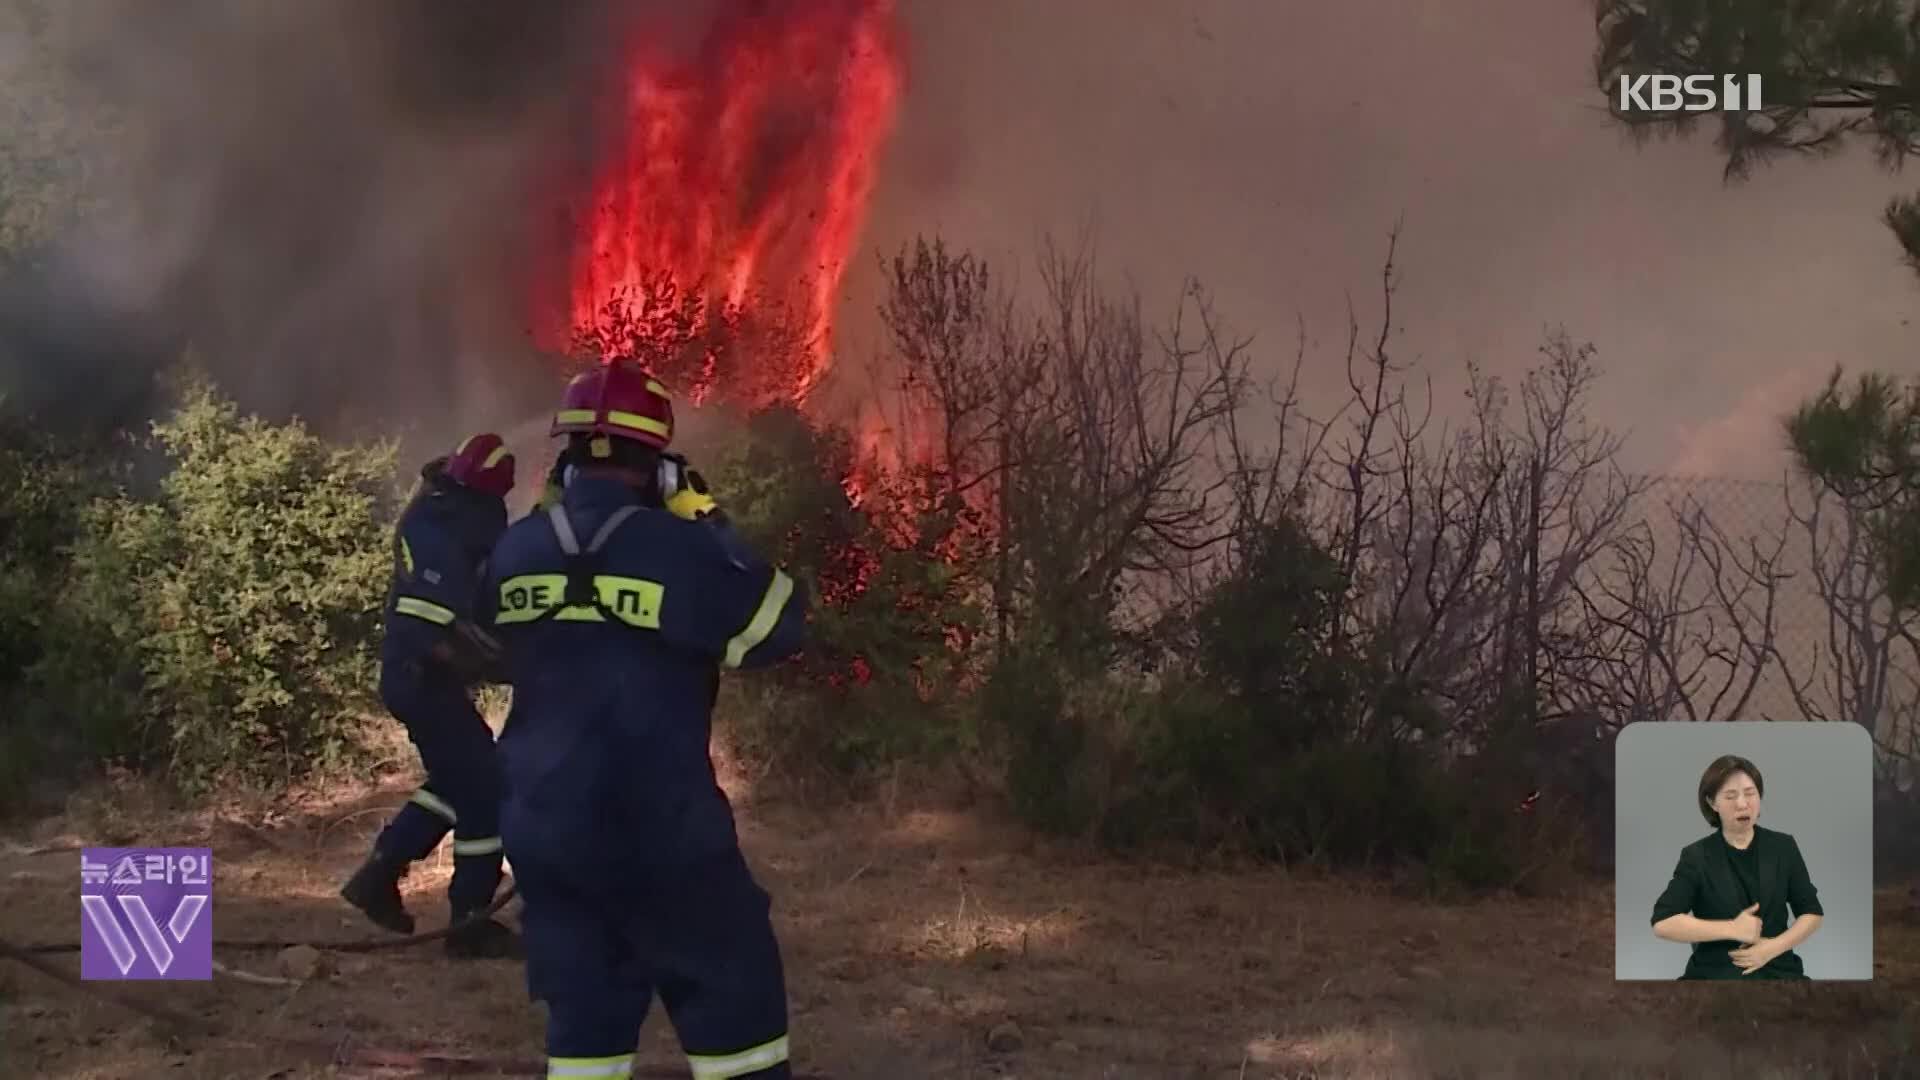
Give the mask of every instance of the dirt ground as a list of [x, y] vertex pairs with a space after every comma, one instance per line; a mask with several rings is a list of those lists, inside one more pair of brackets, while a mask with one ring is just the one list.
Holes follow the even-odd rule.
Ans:
[[[1570, 900], [1505, 900], [1452, 907], [1349, 881], [1310, 880], [1276, 871], [1206, 874], [1113, 863], [1052, 850], [974, 813], [894, 807], [825, 812], [743, 805], [741, 830], [754, 866], [771, 892], [788, 965], [795, 1065], [809, 1076], [855, 1078], [1649, 1077], [1920, 1076], [1920, 893], [1884, 889], [1877, 902], [1873, 983], [1723, 985], [1615, 984], [1610, 883]], [[128, 997], [181, 1010], [216, 1026], [217, 1034], [169, 1038], [158, 1022], [14, 962], [0, 961], [0, 1076], [63, 1078], [312, 1078], [408, 1074], [364, 1064], [378, 1050], [539, 1063], [542, 1022], [513, 961], [452, 965], [433, 942], [397, 952], [324, 953], [322, 971], [295, 982], [276, 952], [216, 951], [226, 970], [209, 983], [118, 983]], [[78, 941], [76, 844], [210, 845], [215, 851], [217, 936], [337, 942], [377, 936], [333, 896], [405, 786], [335, 795], [279, 816], [234, 808], [185, 814], [144, 803], [136, 791], [75, 800], [64, 816], [14, 830], [0, 849], [0, 938], [16, 944]], [[409, 878], [410, 902], [428, 929], [444, 920], [445, 859]], [[659, 1070], [682, 1067], [664, 1017], [655, 1011], [642, 1034], [642, 1062]], [[77, 954], [46, 956], [58, 969], [78, 975]]]

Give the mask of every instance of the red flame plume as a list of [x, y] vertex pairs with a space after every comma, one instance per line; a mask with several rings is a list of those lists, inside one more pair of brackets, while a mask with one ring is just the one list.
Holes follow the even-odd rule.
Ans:
[[[753, 410], [783, 403], [805, 405], [831, 364], [833, 321], [843, 274], [861, 229], [882, 146], [890, 133], [904, 79], [893, 0], [811, 0], [777, 3], [742, 0], [715, 25], [693, 58], [666, 59], [647, 39], [636, 42], [623, 74], [620, 120], [567, 236], [564, 330], [561, 350], [602, 360], [635, 355], [662, 377], [676, 394], [697, 404], [713, 398]], [[862, 514], [890, 517], [875, 502], [904, 513], [913, 500], [878, 490], [867, 466], [883, 472], [902, 465], [902, 441], [867, 420], [855, 437], [863, 454], [843, 486]], [[846, 536], [820, 568], [822, 603], [839, 608], [857, 601], [880, 570], [881, 556], [869, 543]], [[844, 669], [824, 673], [832, 686], [868, 681], [867, 658], [853, 655]], [[903, 548], [913, 541], [892, 527], [882, 543]]]
[[623, 84], [625, 123], [593, 184], [570, 258], [569, 342], [601, 358], [639, 352], [678, 393], [700, 402], [711, 395], [752, 407], [805, 400], [829, 366], [832, 325], [840, 281], [863, 220], [881, 146], [890, 131], [903, 79], [892, 0], [809, 0], [805, 3], [740, 3], [719, 20], [695, 56], [668, 62], [645, 39], [635, 44]]

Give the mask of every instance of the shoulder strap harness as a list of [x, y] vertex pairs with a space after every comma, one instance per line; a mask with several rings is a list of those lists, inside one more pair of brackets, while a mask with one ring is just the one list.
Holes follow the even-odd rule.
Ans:
[[601, 599], [595, 579], [604, 568], [604, 548], [615, 533], [640, 507], [633, 505], [622, 506], [604, 522], [583, 550], [571, 521], [561, 505], [554, 505], [546, 513], [565, 558], [565, 573], [567, 581], [562, 604], [547, 608], [534, 621], [550, 619], [566, 608], [581, 607], [596, 609], [611, 622], [624, 623]]

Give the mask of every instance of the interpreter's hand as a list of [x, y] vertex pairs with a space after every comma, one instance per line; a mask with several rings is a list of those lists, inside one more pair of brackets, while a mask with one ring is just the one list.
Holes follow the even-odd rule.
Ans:
[[1758, 904], [1754, 903], [1729, 921], [1729, 938], [1750, 946], [1762, 939], [1763, 923], [1757, 912]]
[[1762, 938], [1754, 943], [1729, 952], [1730, 958], [1741, 970], [1743, 975], [1749, 975], [1760, 969], [1783, 952], [1777, 940], [1772, 938]]

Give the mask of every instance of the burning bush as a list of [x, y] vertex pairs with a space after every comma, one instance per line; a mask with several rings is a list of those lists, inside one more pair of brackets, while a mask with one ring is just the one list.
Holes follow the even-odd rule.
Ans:
[[792, 772], [820, 771], [855, 780], [874, 766], [961, 747], [962, 735], [941, 712], [962, 685], [968, 649], [982, 616], [977, 565], [931, 557], [940, 536], [936, 522], [923, 519], [920, 544], [903, 545], [874, 514], [872, 501], [856, 507], [845, 482], [856, 466], [852, 440], [844, 430], [815, 423], [792, 408], [774, 408], [751, 415], [742, 438], [716, 460], [713, 479], [732, 518], [749, 540], [810, 584], [818, 603], [813, 643], [800, 660], [774, 674], [775, 698], [760, 694], [757, 708], [728, 710], [735, 749], [750, 758], [781, 761]]
[[801, 330], [796, 306], [791, 300], [763, 290], [740, 302], [716, 299], [700, 281], [685, 286], [668, 271], [652, 271], [619, 288], [605, 300], [596, 318], [575, 329], [571, 350], [573, 364], [580, 367], [620, 359], [636, 359], [666, 382], [677, 395], [698, 406], [712, 402], [760, 410], [791, 402], [795, 371], [804, 366], [811, 345]]

